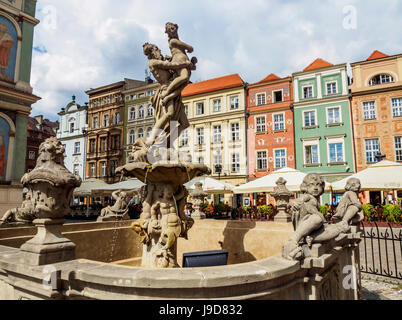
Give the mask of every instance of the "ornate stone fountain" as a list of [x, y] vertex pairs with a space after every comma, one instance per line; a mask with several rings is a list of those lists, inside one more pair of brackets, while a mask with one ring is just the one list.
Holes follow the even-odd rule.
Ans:
[[147, 185], [144, 192], [143, 211], [139, 221], [133, 224], [133, 229], [140, 234], [143, 245], [142, 267], [169, 268], [178, 267], [177, 258], [177, 237], [187, 238], [187, 233], [195, 221], [184, 214], [184, 208], [188, 192], [183, 185], [195, 177], [211, 173], [210, 169], [204, 165], [191, 163], [191, 155], [180, 153], [173, 148], [174, 142], [189, 125], [182, 100], [181, 92], [188, 85], [191, 75], [191, 71], [196, 69], [197, 58], [188, 59], [187, 54], [194, 50], [191, 46], [179, 40], [178, 33], [178, 25], [171, 23], [166, 23], [166, 29], [169, 39], [169, 45], [171, 52], [171, 57], [163, 57], [158, 47], [148, 43], [143, 46], [144, 54], [149, 58], [149, 69], [161, 86], [152, 98], [152, 104], [155, 110], [156, 123], [149, 138], [139, 138], [134, 144], [132, 152], [133, 162], [117, 169], [116, 171], [126, 176], [137, 178]]

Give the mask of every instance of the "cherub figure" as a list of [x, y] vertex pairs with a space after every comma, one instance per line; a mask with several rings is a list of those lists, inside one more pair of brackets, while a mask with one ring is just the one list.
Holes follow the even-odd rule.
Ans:
[[169, 38], [169, 47], [172, 55], [171, 62], [178, 65], [183, 64], [188, 64], [188, 66], [180, 69], [176, 69], [176, 73], [177, 75], [168, 87], [165, 93], [162, 102], [163, 105], [166, 105], [168, 101], [174, 98], [179, 95], [181, 91], [189, 82], [191, 75], [191, 70], [196, 70], [197, 58], [193, 57], [191, 63], [186, 53], [186, 51], [191, 54], [193, 51], [193, 47], [179, 40], [178, 31], [178, 25], [173, 23], [167, 22], [165, 32]]
[[362, 205], [358, 196], [360, 192], [361, 188], [361, 183], [359, 179], [355, 178], [350, 178], [347, 182], [345, 189], [346, 191], [340, 201], [335, 214], [331, 219], [335, 222], [345, 221], [348, 224], [361, 222], [364, 218], [363, 210], [362, 209]]
[[121, 218], [126, 218], [126, 217], [128, 213], [128, 204], [127, 202], [128, 196], [126, 192], [119, 190], [112, 192], [112, 197], [116, 200], [115, 204], [102, 209], [100, 217], [115, 216], [117, 215], [123, 217]]
[[24, 200], [20, 208], [11, 209], [6, 212], [0, 221], [0, 225], [6, 224], [7, 223], [16, 222], [31, 223], [36, 217], [34, 201], [32, 196], [32, 192], [30, 189], [26, 195]]

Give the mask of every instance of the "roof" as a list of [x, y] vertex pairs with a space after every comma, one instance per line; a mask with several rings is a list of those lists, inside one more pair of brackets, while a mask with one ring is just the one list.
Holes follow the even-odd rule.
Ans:
[[41, 124], [36, 119], [32, 117], [28, 117], [28, 130], [32, 131], [41, 132], [47, 134], [51, 136], [55, 136], [56, 135], [56, 131], [59, 127], [59, 121], [53, 122], [47, 119], [43, 119]]
[[376, 59], [385, 58], [389, 56], [377, 50], [375, 50], [370, 56], [367, 60], [368, 61], [374, 60]]
[[182, 93], [183, 97], [195, 95], [214, 91], [231, 88], [242, 86], [244, 85], [244, 82], [238, 74], [229, 75], [200, 82], [192, 83], [186, 86]]
[[303, 71], [308, 71], [323, 68], [332, 66], [334, 65], [320, 58], [317, 58], [317, 59], [304, 69]]
[[123, 88], [126, 82], [124, 81], [121, 81], [106, 85], [96, 88], [92, 88], [89, 90], [84, 92], [88, 95], [90, 95], [100, 93], [104, 91], [120, 88]]
[[271, 74], [267, 76], [267, 77], [257, 83], [271, 82], [269, 81], [281, 80], [281, 78], [276, 75], [272, 73]]

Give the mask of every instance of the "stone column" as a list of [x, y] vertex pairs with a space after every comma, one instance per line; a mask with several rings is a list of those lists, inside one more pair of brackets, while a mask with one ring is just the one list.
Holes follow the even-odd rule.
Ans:
[[292, 194], [286, 187], [287, 182], [284, 178], [280, 177], [276, 183], [277, 185], [277, 189], [269, 194], [275, 198], [276, 204], [278, 212], [274, 219], [275, 222], [283, 223], [287, 223], [291, 221], [291, 217], [289, 213], [287, 212], [287, 208], [290, 198]]

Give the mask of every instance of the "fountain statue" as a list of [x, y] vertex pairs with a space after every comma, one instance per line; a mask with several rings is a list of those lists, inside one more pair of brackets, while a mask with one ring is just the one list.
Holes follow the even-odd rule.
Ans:
[[99, 222], [107, 221], [128, 220], [130, 219], [129, 214], [128, 215], [129, 210], [128, 199], [129, 197], [127, 193], [121, 190], [117, 190], [112, 193], [112, 197], [116, 201], [114, 205], [103, 208], [100, 215], [97, 220]]
[[193, 200], [193, 207], [195, 211], [192, 215], [192, 216], [195, 220], [199, 220], [206, 219], [206, 215], [202, 211], [202, 205], [204, 204], [204, 200], [208, 195], [203, 189], [203, 185], [201, 182], [197, 182], [196, 184], [195, 182], [195, 188], [191, 193], [191, 197]]
[[188, 192], [183, 185], [195, 177], [212, 173], [206, 165], [192, 163], [191, 154], [181, 153], [174, 149], [174, 142], [189, 125], [182, 100], [181, 92], [189, 83], [192, 71], [196, 69], [197, 58], [193, 57], [191, 61], [186, 54], [193, 52], [193, 47], [179, 40], [177, 24], [167, 23], [166, 30], [169, 40], [169, 47], [172, 55], [164, 57], [156, 45], [146, 43], [143, 47], [144, 54], [148, 57], [150, 70], [160, 85], [151, 101], [155, 111], [155, 125], [149, 137], [136, 139], [132, 151], [133, 162], [117, 168], [116, 172], [126, 176], [135, 177], [145, 183], [143, 199], [143, 211], [138, 221], [133, 224], [133, 230], [139, 234], [143, 247], [142, 266], [154, 268], [169, 268], [178, 267], [177, 260], [177, 237], [187, 238], [187, 233], [195, 221], [184, 214], [184, 208]]
[[276, 205], [278, 212], [275, 216], [274, 220], [277, 222], [283, 223], [287, 223], [291, 221], [291, 218], [287, 211], [288, 207], [289, 200], [292, 195], [292, 193], [287, 189], [286, 185], [287, 181], [282, 177], [281, 177], [276, 181], [277, 187], [274, 191], [269, 194], [274, 197], [276, 204]]
[[333, 218], [333, 224], [326, 224], [326, 220], [320, 210], [320, 197], [324, 192], [325, 183], [318, 174], [308, 174], [304, 179], [300, 189], [303, 194], [301, 198], [295, 200], [289, 203], [289, 207], [295, 232], [289, 241], [283, 246], [283, 257], [290, 260], [301, 260], [309, 256], [309, 251], [313, 244], [324, 243], [336, 238], [341, 234], [349, 232], [351, 225], [358, 225], [363, 219], [362, 205], [358, 197], [360, 190], [360, 181], [355, 178], [349, 179], [345, 188], [347, 191], [343, 196], [338, 206], [336, 213]]

